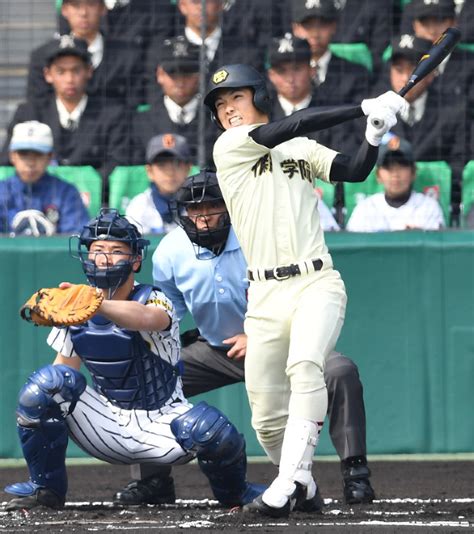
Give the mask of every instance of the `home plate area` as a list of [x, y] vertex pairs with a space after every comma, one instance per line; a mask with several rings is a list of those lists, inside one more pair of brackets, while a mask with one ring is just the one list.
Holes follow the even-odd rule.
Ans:
[[[350, 506], [342, 503], [342, 484], [338, 462], [316, 461], [314, 472], [326, 505], [322, 514], [293, 513], [289, 519], [275, 519], [244, 515], [238, 510], [223, 509], [212, 497], [207, 481], [196, 464], [176, 467], [173, 471], [178, 499], [174, 505], [151, 506], [120, 508], [112, 505], [112, 495], [129, 481], [129, 467], [101, 464], [68, 466], [69, 480], [68, 500], [63, 511], [56, 511], [40, 508], [28, 511], [4, 512], [4, 505], [10, 496], [1, 493], [0, 532], [59, 532], [68, 533], [124, 531], [137, 533], [146, 532], [195, 532], [224, 531], [228, 534], [239, 532], [296, 532], [405, 533], [413, 532], [440, 533], [474, 532], [474, 461], [371, 461], [372, 482], [378, 498], [371, 504]], [[270, 484], [277, 471], [270, 463], [249, 463], [248, 480]], [[0, 469], [0, 488], [11, 482], [28, 479], [26, 467]]]

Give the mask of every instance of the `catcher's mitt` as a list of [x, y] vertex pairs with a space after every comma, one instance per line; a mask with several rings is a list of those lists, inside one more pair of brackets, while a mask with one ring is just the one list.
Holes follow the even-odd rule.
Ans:
[[47, 288], [41, 289], [34, 293], [26, 303], [21, 307], [20, 312], [21, 317], [25, 320], [41, 326], [67, 326], [79, 324], [84, 322], [91, 318], [98, 310], [104, 298], [102, 292], [96, 288], [83, 284], [79, 284], [64, 288]]

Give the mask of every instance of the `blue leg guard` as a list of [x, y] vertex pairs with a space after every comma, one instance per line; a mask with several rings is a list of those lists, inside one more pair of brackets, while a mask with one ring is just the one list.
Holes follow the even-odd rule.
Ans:
[[53, 491], [60, 497], [65, 497], [67, 490], [67, 477], [65, 465], [65, 458], [68, 440], [67, 426], [64, 420], [67, 414], [71, 412], [86, 386], [86, 381], [84, 376], [76, 370], [64, 365], [48, 365], [33, 373], [20, 391], [17, 412], [18, 431], [25, 459], [27, 463], [30, 475], [30, 481], [22, 483], [16, 483], [6, 487], [5, 491], [21, 497], [32, 495], [40, 488], [47, 488]]
[[217, 409], [202, 401], [186, 413], [174, 419], [171, 424], [171, 429], [179, 444], [187, 451], [193, 452], [197, 455], [199, 466], [208, 479], [215, 498], [221, 503], [227, 506], [240, 506], [250, 502], [267, 488], [262, 485], [251, 484], [246, 481], [246, 466], [245, 441], [243, 437], [225, 415]]

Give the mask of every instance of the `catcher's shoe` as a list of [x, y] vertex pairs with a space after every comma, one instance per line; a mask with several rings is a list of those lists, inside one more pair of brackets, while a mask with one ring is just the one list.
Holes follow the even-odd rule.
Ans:
[[115, 493], [113, 500], [113, 504], [128, 506], [133, 505], [156, 504], [173, 504], [176, 498], [173, 478], [170, 476], [163, 477], [151, 476], [140, 480], [136, 480], [132, 481], [123, 489]]
[[344, 502], [347, 504], [358, 504], [371, 503], [375, 497], [375, 493], [370, 483], [369, 479], [371, 472], [367, 465], [347, 466], [343, 466], [343, 470]]
[[310, 500], [305, 500], [306, 494], [306, 488], [296, 481], [296, 488], [285, 504], [280, 507], [274, 507], [267, 504], [263, 501], [262, 494], [260, 495], [250, 503], [241, 508], [243, 513], [254, 514], [258, 514], [274, 518], [285, 518], [289, 516], [290, 512], [302, 503]]
[[33, 494], [25, 496], [19, 496], [9, 501], [5, 506], [5, 511], [10, 511], [26, 509], [27, 510], [37, 507], [43, 506], [49, 508], [60, 510], [64, 508], [65, 498], [59, 496], [52, 491], [46, 488], [38, 488]]

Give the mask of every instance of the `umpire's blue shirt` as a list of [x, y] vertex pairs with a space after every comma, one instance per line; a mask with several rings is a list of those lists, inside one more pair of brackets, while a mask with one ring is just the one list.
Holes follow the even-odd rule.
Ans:
[[182, 228], [178, 227], [163, 237], [153, 256], [153, 273], [154, 283], [172, 300], [180, 321], [188, 310], [201, 334], [212, 346], [224, 347], [223, 340], [243, 332], [243, 323], [247, 305], [247, 297], [248, 281], [246, 277], [246, 263], [234, 232], [231, 227], [224, 251], [215, 258], [210, 251], [206, 259], [198, 259], [193, 245]]
[[56, 224], [56, 232], [69, 234], [81, 230], [88, 220], [89, 216], [78, 191], [74, 186], [56, 177], [46, 173], [36, 182], [32, 184], [25, 183], [16, 175], [0, 182], [0, 233], [6, 233], [11, 231], [11, 222], [14, 216], [20, 211], [32, 209], [41, 211]]

